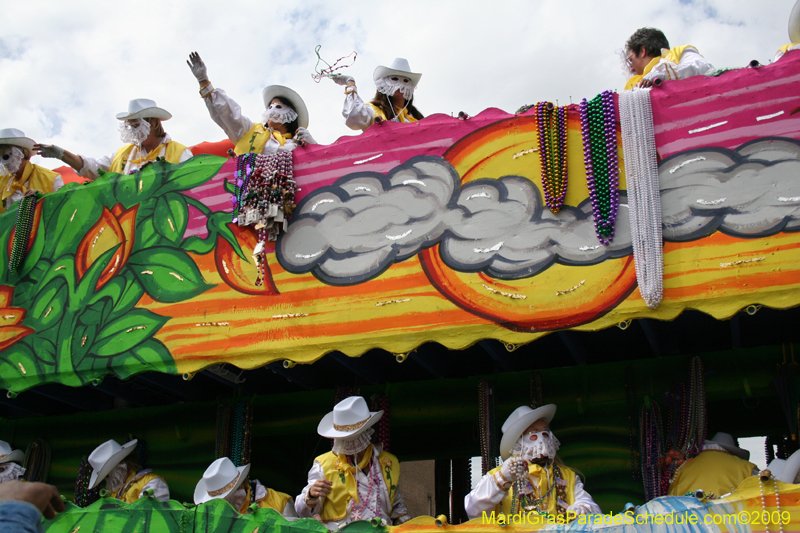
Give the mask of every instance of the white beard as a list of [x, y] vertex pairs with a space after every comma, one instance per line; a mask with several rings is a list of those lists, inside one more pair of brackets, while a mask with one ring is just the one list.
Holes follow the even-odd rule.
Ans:
[[3, 483], [20, 479], [25, 472], [27, 470], [16, 463], [12, 462], [10, 463], [6, 463], [5, 468], [0, 474], [0, 483]]
[[410, 100], [413, 96], [414, 90], [414, 86], [407, 84], [400, 80], [395, 81], [390, 79], [390, 77], [386, 77], [379, 79], [375, 82], [377, 90], [381, 93], [390, 97], [400, 90], [406, 100]]
[[106, 489], [112, 492], [119, 490], [123, 485], [128, 473], [126, 463], [120, 463], [110, 472], [106, 478]]
[[24, 156], [24, 155], [21, 149], [15, 146], [10, 146], [0, 150], [0, 175], [14, 175], [19, 169]]
[[554, 460], [560, 446], [560, 442], [551, 431], [550, 438], [545, 438], [540, 434], [536, 441], [532, 441], [526, 436], [521, 436], [512, 449], [512, 456], [531, 462], [547, 457], [550, 461]]
[[283, 104], [281, 108], [275, 107], [275, 104], [271, 104], [262, 116], [263, 123], [265, 124], [270, 121], [282, 124], [287, 124], [292, 122], [298, 118], [297, 112], [293, 109]]
[[132, 144], [139, 146], [146, 140], [150, 133], [151, 129], [150, 124], [147, 120], [141, 119], [136, 119], [136, 123], [128, 124], [127, 121], [122, 121], [119, 126], [120, 138], [123, 143]]
[[342, 454], [349, 455], [355, 455], [366, 449], [371, 443], [371, 439], [374, 432], [374, 428], [370, 428], [358, 436], [352, 439], [347, 439], [335, 438], [332, 450], [334, 454], [338, 455]]

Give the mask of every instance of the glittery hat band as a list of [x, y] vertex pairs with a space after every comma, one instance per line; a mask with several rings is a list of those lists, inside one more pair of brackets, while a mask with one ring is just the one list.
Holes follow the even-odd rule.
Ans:
[[337, 425], [336, 423], [332, 423], [335, 430], [344, 432], [349, 431], [354, 431], [359, 429], [364, 426], [364, 424], [370, 419], [369, 417], [362, 421], [355, 424], [347, 425]]
[[210, 496], [215, 497], [228, 491], [232, 489], [236, 484], [238, 480], [241, 475], [241, 472], [232, 482], [225, 486], [220, 489], [212, 491], [206, 491]]

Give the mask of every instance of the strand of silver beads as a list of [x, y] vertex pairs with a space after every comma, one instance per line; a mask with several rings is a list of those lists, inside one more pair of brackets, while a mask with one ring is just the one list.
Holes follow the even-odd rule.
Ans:
[[633, 246], [636, 275], [640, 294], [648, 307], [655, 309], [659, 306], [663, 295], [663, 251], [660, 190], [652, 112], [649, 89], [636, 89], [624, 92], [619, 96], [619, 102], [631, 237]]

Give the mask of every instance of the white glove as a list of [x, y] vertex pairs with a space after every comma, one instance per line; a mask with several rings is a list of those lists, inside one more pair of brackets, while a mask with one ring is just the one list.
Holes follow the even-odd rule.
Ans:
[[197, 52], [192, 52], [189, 56], [189, 60], [187, 60], [187, 64], [190, 68], [193, 74], [198, 81], [199, 82], [208, 81], [207, 69], [204, 63], [201, 58]]
[[355, 83], [354, 77], [350, 76], [338, 74], [334, 74], [331, 79], [337, 84], [343, 86], [347, 86], [351, 82]]
[[576, 503], [569, 506], [566, 510], [568, 514], [572, 514], [574, 516], [585, 514], [589, 514], [589, 510], [585, 507]]
[[503, 481], [512, 483], [517, 480], [523, 477], [523, 469], [519, 467], [520, 462], [524, 463], [524, 460], [512, 458], [505, 461], [499, 470]]
[[295, 139], [302, 140], [305, 144], [318, 144], [317, 142], [306, 128], [298, 127], [296, 131]]
[[47, 158], [51, 158], [62, 159], [64, 154], [64, 149], [58, 146], [54, 145], [39, 145], [39, 149], [38, 153], [43, 157]]

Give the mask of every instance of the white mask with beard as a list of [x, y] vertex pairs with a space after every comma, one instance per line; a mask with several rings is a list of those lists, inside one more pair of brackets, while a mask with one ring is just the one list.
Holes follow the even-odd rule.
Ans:
[[112, 492], [119, 490], [123, 485], [128, 473], [126, 463], [120, 463], [110, 472], [106, 478], [106, 489]]
[[19, 169], [24, 156], [23, 152], [19, 147], [13, 146], [4, 146], [0, 151], [0, 175], [14, 175]]
[[16, 463], [11, 462], [1, 465], [0, 466], [0, 483], [3, 483], [20, 479], [25, 472], [27, 470]]
[[372, 436], [374, 433], [374, 429], [369, 428], [357, 437], [348, 439], [335, 438], [332, 450], [334, 454], [338, 455], [342, 454], [349, 455], [355, 455], [366, 449], [371, 443]]
[[375, 82], [377, 90], [381, 93], [390, 97], [400, 90], [406, 100], [410, 100], [413, 96], [415, 87], [412, 84], [410, 78], [398, 76], [388, 76], [379, 79]]
[[238, 512], [244, 503], [247, 493], [245, 488], [241, 487], [227, 495], [224, 499], [230, 503]]
[[129, 121], [122, 121], [119, 126], [120, 136], [121, 141], [126, 144], [130, 143], [139, 146], [146, 140], [149, 135], [151, 130], [150, 123], [144, 119], [136, 119]]
[[[554, 460], [561, 443], [549, 429], [542, 431], [521, 436], [512, 449], [512, 456], [521, 458], [529, 462], [533, 462], [546, 456], [550, 461]], [[536, 439], [532, 440], [535, 435]]]
[[282, 103], [271, 103], [269, 107], [262, 117], [264, 125], [265, 124], [270, 121], [282, 124], [287, 124], [292, 122], [298, 118], [297, 112], [289, 106]]

